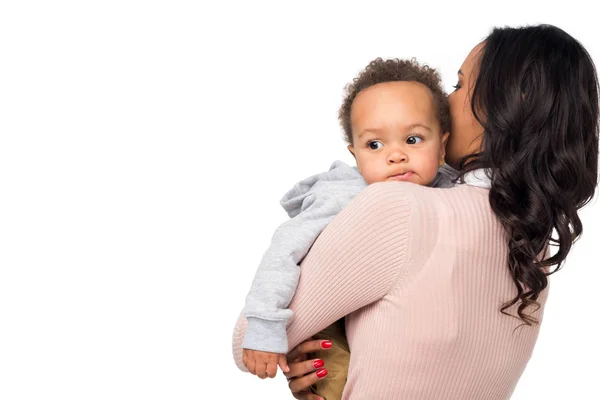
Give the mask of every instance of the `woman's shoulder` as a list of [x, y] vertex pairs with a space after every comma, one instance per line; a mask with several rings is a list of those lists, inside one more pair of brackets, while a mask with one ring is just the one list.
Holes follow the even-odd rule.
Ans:
[[391, 212], [399, 208], [404, 209], [413, 216], [421, 218], [434, 219], [450, 223], [455, 220], [468, 220], [472, 218], [481, 219], [481, 217], [490, 222], [496, 220], [489, 204], [489, 191], [483, 188], [462, 184], [456, 186], [452, 188], [434, 188], [403, 182], [382, 182], [369, 185], [361, 194], [363, 204], [370, 208], [372, 207], [380, 209], [384, 212]]
[[450, 188], [442, 188], [423, 186], [406, 182], [380, 182], [369, 185], [364, 191], [363, 196], [371, 197], [374, 201], [379, 198], [393, 198], [397, 197], [411, 203], [416, 203], [420, 204], [427, 203], [443, 203], [443, 204], [464, 202], [487, 203], [489, 191], [486, 189], [465, 184], [459, 184]]

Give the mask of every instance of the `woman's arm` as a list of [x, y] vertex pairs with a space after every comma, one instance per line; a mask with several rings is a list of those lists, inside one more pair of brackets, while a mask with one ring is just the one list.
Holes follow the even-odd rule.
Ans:
[[[411, 213], [408, 190], [411, 184], [397, 183], [380, 183], [369, 186], [336, 217], [321, 234], [301, 264], [301, 274], [298, 287], [290, 306], [294, 315], [287, 330], [289, 348], [293, 347], [342, 317], [383, 297], [397, 280], [408, 253]], [[240, 316], [234, 332], [233, 347], [236, 363], [243, 371], [241, 342], [246, 324], [245, 319]]]

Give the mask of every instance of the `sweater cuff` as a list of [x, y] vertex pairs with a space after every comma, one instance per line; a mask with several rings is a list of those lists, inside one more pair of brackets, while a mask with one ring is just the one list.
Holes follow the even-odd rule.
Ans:
[[286, 321], [270, 321], [252, 317], [247, 317], [248, 326], [242, 347], [247, 349], [284, 354], [288, 353], [288, 345], [286, 327]]

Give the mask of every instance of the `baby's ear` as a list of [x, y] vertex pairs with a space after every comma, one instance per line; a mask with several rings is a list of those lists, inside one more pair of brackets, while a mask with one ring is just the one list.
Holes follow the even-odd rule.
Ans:
[[445, 132], [442, 136], [442, 145], [440, 151], [440, 157], [439, 164], [440, 166], [444, 165], [445, 162], [446, 146], [449, 135], [449, 132]]
[[347, 148], [351, 154], [352, 154], [355, 159], [356, 159], [356, 158], [353, 145], [352, 146], [351, 144], [347, 146]]
[[445, 148], [450, 133], [449, 132], [445, 132], [442, 136], [442, 146]]
[[353, 145], [348, 145], [347, 148], [349, 151], [353, 156], [356, 162], [358, 171], [362, 174], [361, 166], [356, 158], [355, 151]]

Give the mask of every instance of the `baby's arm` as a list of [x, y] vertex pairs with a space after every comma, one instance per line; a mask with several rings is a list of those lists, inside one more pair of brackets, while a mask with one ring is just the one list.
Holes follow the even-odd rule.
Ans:
[[341, 209], [336, 197], [329, 195], [325, 192], [309, 194], [302, 203], [302, 212], [280, 226], [273, 235], [271, 246], [265, 253], [257, 271], [247, 298], [245, 307], [243, 312], [248, 321], [248, 328], [243, 345], [244, 349], [249, 349], [272, 353], [285, 354], [288, 350], [286, 327], [288, 321], [292, 315], [292, 311], [287, 308], [295, 292], [300, 272], [299, 264], [309, 250], [316, 238]]
[[288, 306], [296, 290], [299, 274], [299, 263], [305, 256], [317, 237], [341, 210], [347, 204], [367, 186], [357, 169], [335, 161], [329, 171], [307, 178], [297, 183], [280, 202], [291, 218], [277, 229], [273, 236], [271, 245], [264, 255], [253, 282], [243, 313], [247, 319], [248, 329], [243, 342], [243, 362], [249, 371], [263, 378], [267, 376], [274, 377], [278, 365], [287, 373], [287, 364], [284, 355], [288, 350], [286, 327], [292, 313]]

